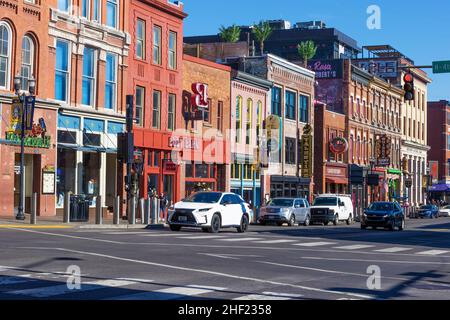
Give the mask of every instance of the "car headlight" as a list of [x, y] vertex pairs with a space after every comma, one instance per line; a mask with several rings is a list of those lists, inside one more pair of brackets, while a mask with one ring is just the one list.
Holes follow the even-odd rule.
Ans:
[[198, 212], [207, 212], [211, 210], [213, 208], [206, 208], [202, 209], [198, 209]]

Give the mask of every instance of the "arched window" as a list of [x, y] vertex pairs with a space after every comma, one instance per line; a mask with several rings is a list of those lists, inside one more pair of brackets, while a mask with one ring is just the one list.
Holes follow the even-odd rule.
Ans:
[[11, 63], [12, 32], [10, 27], [5, 21], [0, 21], [0, 88], [8, 90], [10, 85]]
[[240, 143], [241, 142], [241, 138], [242, 120], [242, 97], [240, 96], [239, 95], [236, 99], [236, 143]]
[[22, 87], [22, 90], [28, 91], [29, 87], [29, 80], [33, 77], [34, 65], [35, 48], [33, 40], [29, 36], [25, 35], [22, 41], [22, 52], [21, 69], [20, 74], [22, 79], [21, 83]]
[[253, 103], [252, 99], [248, 99], [247, 101], [247, 105], [246, 124], [246, 143], [248, 146], [251, 142], [252, 127], [253, 109]]

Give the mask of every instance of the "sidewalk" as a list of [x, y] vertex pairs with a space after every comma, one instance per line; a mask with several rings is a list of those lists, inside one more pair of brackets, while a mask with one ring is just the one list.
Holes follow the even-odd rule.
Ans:
[[43, 217], [37, 217], [37, 221], [36, 225], [30, 225], [30, 215], [26, 213], [26, 219], [23, 221], [16, 220], [15, 217], [7, 216], [0, 216], [0, 228], [16, 228], [39, 229], [153, 229], [164, 228], [166, 225], [162, 223], [158, 224], [150, 225], [139, 224], [139, 219], [135, 225], [130, 225], [127, 220], [120, 220], [120, 225], [114, 225], [112, 218], [103, 218], [103, 225], [95, 225], [95, 217], [90, 217], [89, 222], [81, 223], [75, 222], [67, 224], [63, 223], [63, 216]]

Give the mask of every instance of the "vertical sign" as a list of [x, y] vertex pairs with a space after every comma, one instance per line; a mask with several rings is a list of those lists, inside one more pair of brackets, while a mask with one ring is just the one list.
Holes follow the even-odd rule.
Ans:
[[33, 96], [27, 96], [25, 99], [25, 130], [32, 130], [33, 128], [33, 119], [34, 115], [35, 103], [36, 98]]
[[19, 133], [21, 129], [22, 105], [23, 106], [19, 98], [13, 98], [11, 108], [10, 121], [10, 125], [9, 132], [12, 132]]
[[301, 139], [302, 154], [301, 159], [301, 167], [302, 177], [305, 178], [311, 178], [312, 176], [312, 171], [313, 143], [312, 128], [310, 125], [306, 125], [304, 129], [304, 132]]

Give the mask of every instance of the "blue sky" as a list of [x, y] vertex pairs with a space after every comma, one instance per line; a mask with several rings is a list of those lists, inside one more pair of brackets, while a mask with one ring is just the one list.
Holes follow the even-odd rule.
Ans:
[[[274, 1], [259, 0], [184, 0], [185, 10], [189, 15], [185, 22], [185, 36], [217, 33], [220, 26], [233, 24], [246, 25], [264, 19], [286, 19], [293, 23], [301, 21], [322, 20], [330, 27], [334, 27], [347, 34], [358, 41], [359, 46], [371, 44], [390, 44], [404, 54], [414, 60], [417, 65], [430, 65], [432, 61], [441, 60], [450, 60], [450, 28], [448, 23], [450, 11], [450, 0], [411, 0], [407, 1], [393, 0], [281, 0]], [[429, 75], [434, 80], [429, 90], [429, 100], [450, 99], [450, 74], [433, 75], [429, 69]], [[368, 30], [366, 23], [368, 16], [366, 12], [369, 5], [378, 5], [381, 9], [381, 30]]]

